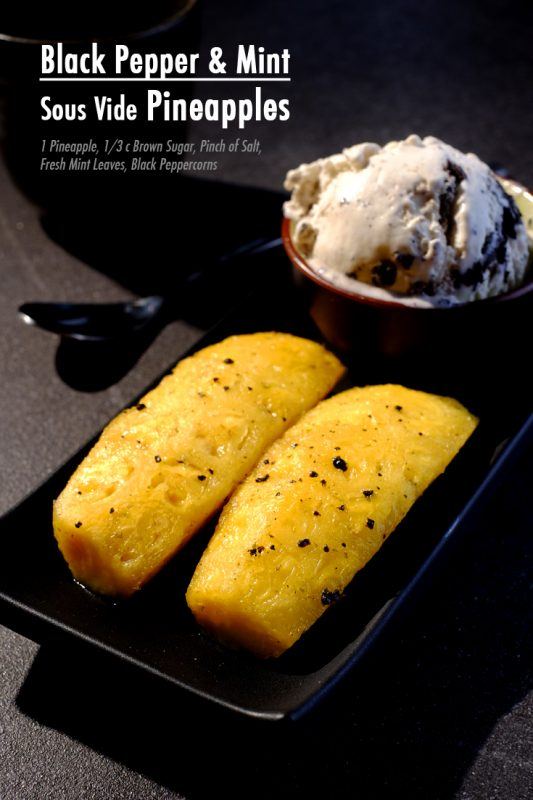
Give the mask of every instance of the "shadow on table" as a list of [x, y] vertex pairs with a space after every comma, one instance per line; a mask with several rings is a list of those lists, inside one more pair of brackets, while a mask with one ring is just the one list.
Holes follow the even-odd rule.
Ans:
[[283, 193], [254, 187], [190, 177], [142, 179], [139, 175], [128, 187], [122, 182], [105, 193], [99, 180], [95, 190], [53, 203], [42, 216], [42, 226], [51, 239], [73, 255], [137, 295], [166, 294], [175, 290], [179, 277], [201, 268], [221, 255], [257, 238], [274, 238], [280, 235]]
[[513, 474], [514, 484], [496, 494], [476, 528], [456, 549], [447, 567], [439, 572], [419, 606], [369, 655], [363, 667], [344, 681], [335, 695], [312, 715], [296, 723], [272, 723], [238, 718], [102, 656], [81, 651], [41, 647], [18, 697], [19, 709], [41, 723], [60, 730], [164, 786], [192, 800], [222, 795], [245, 799], [281, 797], [332, 798], [356, 795], [361, 800], [385, 797], [440, 800], [453, 797], [469, 767], [499, 718], [526, 694], [530, 677], [525, 659], [530, 633], [523, 609], [528, 605], [528, 536], [525, 504], [515, 499], [526, 496], [526, 483], [533, 467], [532, 453], [524, 455]]
[[[128, 189], [113, 186], [107, 194], [98, 183], [96, 192], [65, 193], [66, 201], [56, 200], [42, 216], [42, 226], [49, 237], [68, 252], [138, 296], [161, 295], [169, 299], [168, 312], [140, 334], [121, 341], [98, 343], [62, 340], [57, 350], [56, 369], [65, 383], [80, 391], [98, 391], [116, 382], [130, 370], [163, 326], [173, 319], [182, 319], [202, 329], [208, 329], [251, 289], [260, 272], [243, 257], [219, 264], [219, 259], [250, 243], [279, 237], [283, 194], [273, 191], [188, 177], [144, 180], [139, 177]], [[190, 276], [200, 274], [205, 276], [190, 282]]]

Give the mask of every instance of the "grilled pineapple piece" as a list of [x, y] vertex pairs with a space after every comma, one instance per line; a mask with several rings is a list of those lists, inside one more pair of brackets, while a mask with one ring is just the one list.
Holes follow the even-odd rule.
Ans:
[[272, 332], [230, 337], [180, 362], [168, 376], [136, 406], [120, 413], [108, 426], [54, 504], [54, 532], [60, 548], [76, 580], [98, 592], [115, 595], [129, 595], [139, 588], [167, 562], [220, 506], [228, 495], [253, 467], [265, 449], [305, 412], [329, 392], [344, 371], [338, 359], [316, 343], [286, 334]]
[[446, 468], [476, 427], [477, 420], [455, 400], [391, 385], [351, 389], [325, 401], [309, 412], [265, 453], [263, 459], [235, 493], [221, 515], [218, 527], [197, 567], [187, 593], [187, 601], [198, 621], [225, 641], [247, 648], [262, 657], [278, 656], [291, 646], [340, 595], [355, 574], [370, 560], [424, 490]]

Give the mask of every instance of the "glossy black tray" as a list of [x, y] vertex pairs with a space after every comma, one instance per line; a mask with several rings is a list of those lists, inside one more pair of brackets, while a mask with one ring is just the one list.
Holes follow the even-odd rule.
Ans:
[[[278, 660], [260, 661], [244, 653], [226, 649], [200, 630], [186, 606], [184, 594], [198, 558], [212, 531], [202, 531], [152, 583], [130, 600], [114, 603], [95, 596], [75, 584], [57, 549], [51, 527], [51, 505], [91, 442], [20, 506], [0, 520], [2, 555], [0, 562], [0, 621], [40, 641], [62, 634], [79, 638], [166, 680], [241, 713], [266, 719], [299, 718], [327, 693], [348, 670], [354, 669], [368, 648], [392, 620], [406, 599], [412, 597], [429, 567], [438, 563], [452, 541], [469, 529], [469, 521], [517, 451], [533, 441], [533, 420], [522, 384], [520, 364], [506, 364], [506, 375], [496, 381], [492, 361], [458, 367], [453, 359], [447, 364], [392, 362], [364, 354], [364, 349], [350, 364], [343, 386], [376, 382], [394, 382], [455, 396], [481, 418], [479, 428], [446, 472], [429, 489], [370, 563], [358, 574], [342, 599], [287, 653]], [[278, 329], [320, 338], [288, 284], [282, 283], [260, 301], [252, 297], [197, 343], [194, 350], [234, 332]]]

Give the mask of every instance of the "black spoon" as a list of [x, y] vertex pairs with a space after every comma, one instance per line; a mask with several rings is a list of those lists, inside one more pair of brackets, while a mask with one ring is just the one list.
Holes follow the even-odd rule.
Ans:
[[40, 302], [23, 304], [19, 309], [19, 313], [26, 324], [35, 326], [58, 335], [82, 341], [103, 341], [122, 337], [137, 333], [160, 314], [165, 304], [164, 297], [154, 295], [127, 302], [82, 304], [65, 302]]
[[209, 296], [219, 300], [229, 293], [234, 294], [235, 282], [241, 279], [242, 257], [255, 255], [280, 247], [281, 239], [263, 239], [254, 240], [219, 258], [216, 263], [187, 275], [169, 296], [154, 295], [118, 303], [94, 303], [42, 302], [26, 303], [19, 307], [19, 314], [24, 322], [69, 339], [92, 342], [111, 342], [137, 335], [150, 326], [162, 328], [175, 317], [180, 305], [207, 300]]

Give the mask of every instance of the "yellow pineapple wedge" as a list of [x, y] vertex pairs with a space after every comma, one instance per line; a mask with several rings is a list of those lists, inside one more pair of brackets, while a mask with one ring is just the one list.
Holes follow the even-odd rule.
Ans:
[[265, 449], [292, 424], [330, 391], [345, 370], [338, 359], [317, 343], [287, 334], [271, 332], [230, 337], [181, 361], [167, 377], [136, 406], [119, 414], [107, 427], [54, 504], [53, 521], [56, 540], [76, 580], [99, 593], [128, 596], [149, 580], [188, 540], [222, 504], [235, 487], [255, 465]]
[[425, 489], [447, 466], [476, 428], [477, 419], [455, 400], [412, 390], [396, 385], [381, 385], [351, 389], [324, 401], [310, 411], [265, 453], [261, 462], [236, 491], [222, 513], [217, 529], [196, 569], [187, 593], [187, 601], [198, 622], [224, 641], [247, 648], [262, 657], [277, 657], [295, 642], [339, 596], [358, 571], [371, 559]]

